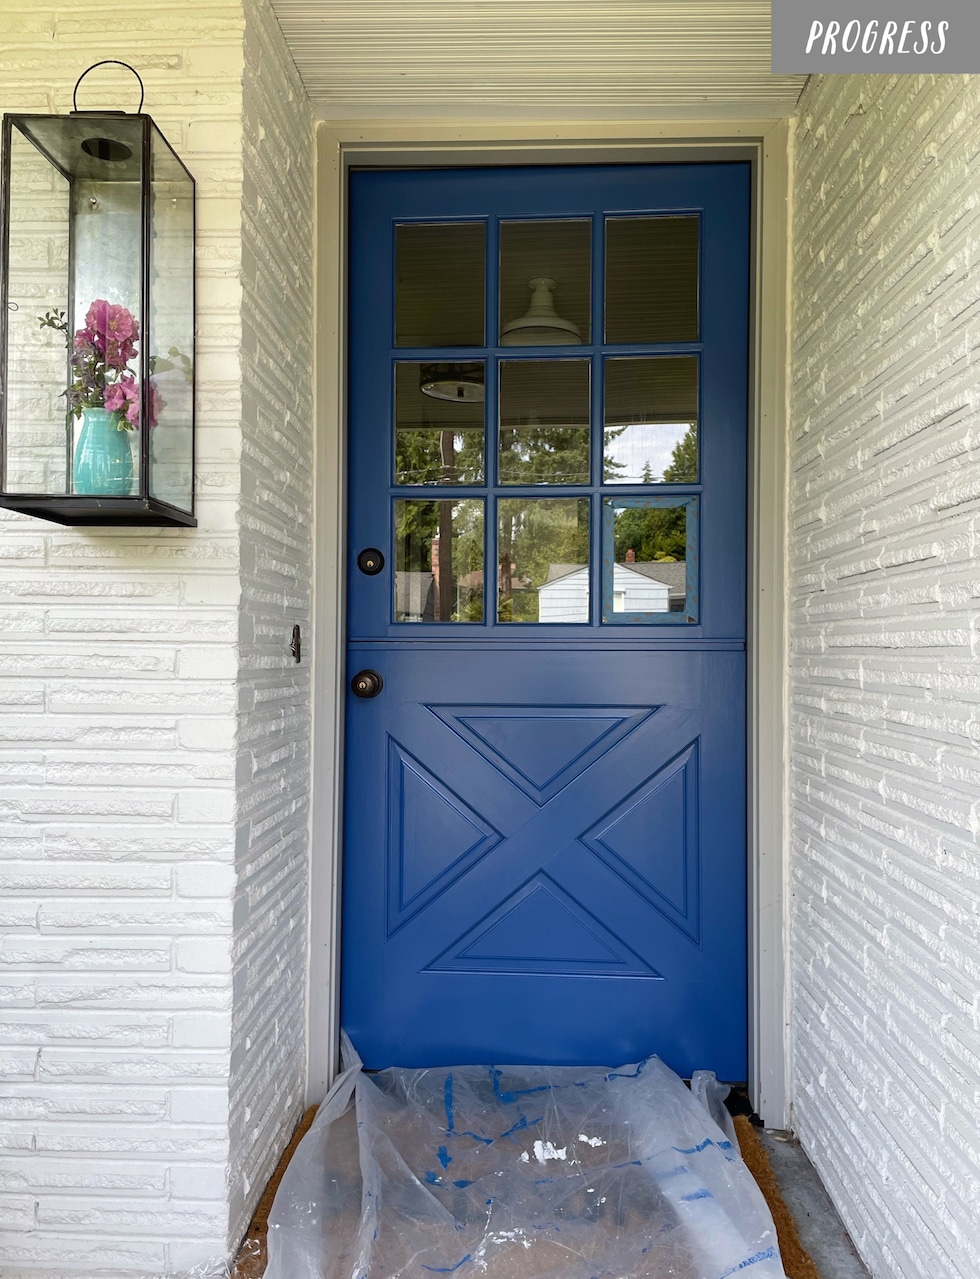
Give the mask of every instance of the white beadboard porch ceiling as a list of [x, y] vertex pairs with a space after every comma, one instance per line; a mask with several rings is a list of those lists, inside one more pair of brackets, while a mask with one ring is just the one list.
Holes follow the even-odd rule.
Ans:
[[272, 0], [272, 5], [317, 113], [322, 119], [477, 120], [528, 118], [579, 121], [591, 120], [776, 118], [792, 114], [806, 77], [770, 73], [770, 0]]

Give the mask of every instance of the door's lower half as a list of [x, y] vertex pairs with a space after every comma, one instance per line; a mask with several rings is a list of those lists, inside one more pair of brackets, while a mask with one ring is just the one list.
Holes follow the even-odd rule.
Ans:
[[399, 651], [357, 646], [356, 662], [385, 673], [383, 694], [352, 707], [349, 768], [366, 792], [348, 791], [347, 840], [356, 853], [345, 865], [344, 1024], [367, 1064], [416, 1066], [470, 1062], [620, 1064], [656, 1052], [684, 1076], [705, 1065], [727, 1079], [745, 1078], [744, 663], [743, 653], [507, 651], [471, 653]]
[[655, 1052], [682, 1075], [704, 1066], [731, 1081], [746, 1079], [745, 479], [748, 364], [749, 168], [738, 163], [370, 172], [350, 175], [348, 658], [341, 1019], [368, 1068], [476, 1063], [620, 1064]]

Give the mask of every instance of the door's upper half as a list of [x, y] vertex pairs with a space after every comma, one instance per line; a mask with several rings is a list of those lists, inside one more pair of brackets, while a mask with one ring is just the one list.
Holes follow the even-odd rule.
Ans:
[[595, 207], [595, 169], [563, 168], [561, 211], [555, 207], [550, 171], [542, 168], [353, 174], [351, 189], [351, 248], [362, 265], [351, 301], [351, 639], [555, 641], [623, 641], [664, 644], [744, 640], [745, 470], [747, 359], [749, 168], [739, 164], [603, 168], [602, 207]]

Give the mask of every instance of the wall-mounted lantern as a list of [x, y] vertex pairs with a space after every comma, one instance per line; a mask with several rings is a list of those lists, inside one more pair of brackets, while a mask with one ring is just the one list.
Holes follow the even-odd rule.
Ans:
[[150, 116], [142, 113], [143, 93], [136, 113], [76, 110], [79, 77], [71, 115], [5, 115], [3, 122], [3, 163], [0, 196], [0, 506], [67, 525], [193, 525], [194, 427], [194, 279], [195, 183]]

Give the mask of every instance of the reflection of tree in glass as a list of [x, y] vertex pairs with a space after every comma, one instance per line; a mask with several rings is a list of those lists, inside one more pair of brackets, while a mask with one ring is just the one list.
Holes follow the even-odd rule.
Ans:
[[[651, 508], [630, 507], [617, 511], [614, 530], [614, 554], [616, 562], [624, 562], [627, 550], [633, 550], [638, 562], [677, 562], [686, 560], [686, 507], [679, 507]], [[665, 469], [663, 479], [665, 483], [691, 482], [697, 475], [697, 448], [696, 427], [692, 425], [683, 438], [674, 448], [670, 465]], [[644, 472], [644, 482], [648, 482]]]
[[[604, 430], [603, 477], [603, 483], [613, 483], [619, 481], [626, 466], [625, 462], [617, 460], [613, 455], [614, 451], [612, 447], [614, 441], [629, 429], [628, 425], [613, 427], [607, 425]], [[649, 470], [649, 463], [645, 469]]]
[[499, 502], [498, 561], [498, 619], [502, 621], [538, 621], [538, 588], [546, 581], [552, 565], [585, 565], [588, 561], [589, 534], [588, 525], [588, 499], [506, 499]]
[[500, 478], [502, 483], [525, 484], [588, 484], [590, 472], [589, 444], [590, 434], [588, 427], [545, 426], [533, 424], [502, 428], [500, 434]]
[[453, 483], [464, 484], [481, 482], [483, 471], [483, 430], [461, 430], [434, 428], [398, 429], [396, 433], [396, 479], [399, 484]]
[[663, 483], [692, 483], [697, 481], [698, 467], [697, 444], [697, 426], [693, 422], [688, 428], [684, 436], [673, 449], [671, 464], [664, 470]]
[[[438, 591], [435, 600], [435, 620], [465, 621], [482, 620], [483, 502], [473, 499], [457, 501], [398, 501], [395, 507], [396, 570], [437, 575]], [[433, 555], [434, 542], [438, 544], [438, 557]]]
[[[484, 503], [478, 500], [467, 500], [453, 504], [452, 537], [449, 546], [451, 556], [447, 576], [452, 581], [455, 593], [450, 617], [451, 621], [483, 621]], [[445, 502], [441, 506], [447, 507], [452, 504]]]

